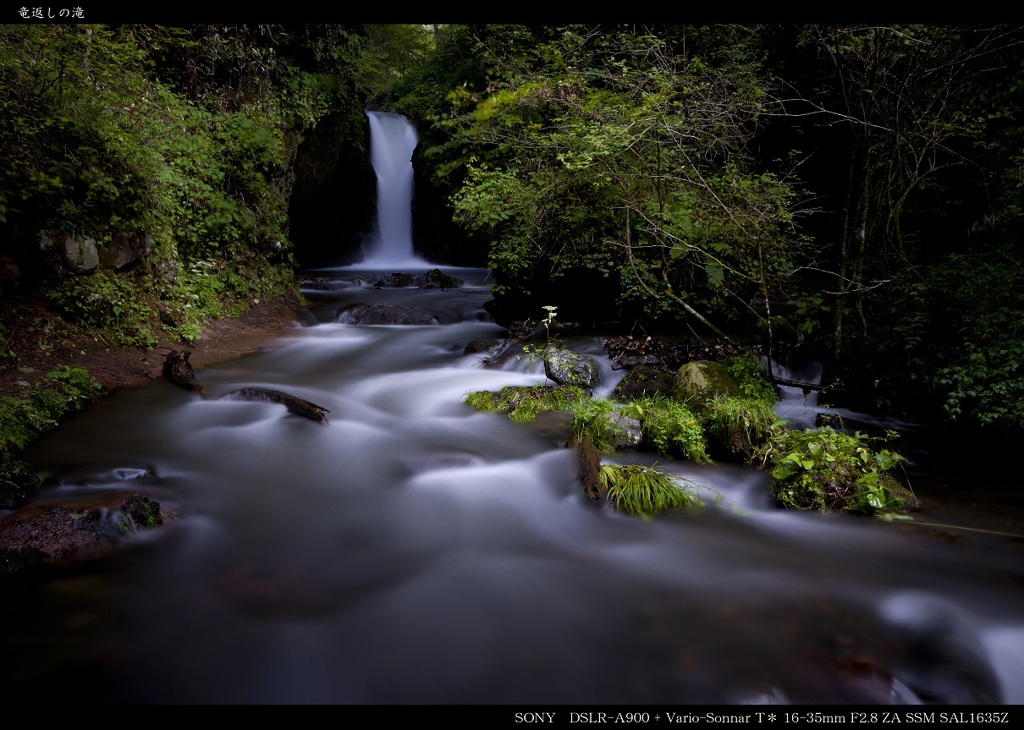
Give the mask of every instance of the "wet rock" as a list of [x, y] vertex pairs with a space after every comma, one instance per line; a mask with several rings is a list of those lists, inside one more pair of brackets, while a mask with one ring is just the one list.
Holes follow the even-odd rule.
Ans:
[[414, 277], [406, 273], [397, 272], [389, 275], [385, 275], [375, 280], [372, 286], [375, 288], [405, 288], [414, 286]]
[[458, 279], [454, 277], [444, 273], [439, 269], [431, 269], [425, 273], [420, 284], [420, 289], [439, 289], [446, 290], [450, 288], [456, 288], [460, 287], [462, 282]]
[[628, 449], [638, 447], [644, 440], [643, 428], [639, 419], [625, 414], [617, 410], [609, 413], [609, 421], [614, 428], [615, 434], [615, 449]]
[[550, 347], [544, 350], [543, 358], [546, 376], [559, 385], [572, 385], [588, 389], [593, 388], [599, 382], [600, 374], [599, 366], [594, 358], [567, 349]]
[[614, 400], [625, 402], [636, 400], [643, 397], [653, 397], [661, 395], [671, 397], [674, 390], [674, 374], [654, 365], [642, 364], [633, 367], [618, 383], [612, 394]]
[[400, 288], [417, 287], [423, 289], [440, 289], [445, 290], [460, 287], [463, 283], [457, 278], [449, 275], [436, 268], [427, 271], [421, 276], [416, 276], [407, 273], [397, 272], [381, 276], [374, 280], [372, 287], [377, 288]]
[[136, 494], [129, 497], [122, 505], [122, 512], [132, 520], [133, 531], [138, 528], [152, 528], [163, 524], [163, 517], [160, 510], [160, 504], [142, 495]]
[[102, 557], [140, 530], [162, 525], [168, 517], [159, 503], [137, 493], [125, 498], [123, 493], [103, 493], [64, 503], [41, 503], [20, 508], [0, 521], [0, 572], [13, 572], [37, 565]]
[[501, 344], [499, 340], [493, 339], [478, 338], [471, 341], [465, 346], [463, 354], [467, 355], [488, 352]]
[[189, 361], [191, 351], [171, 351], [166, 357], [163, 367], [163, 373], [164, 377], [179, 386], [196, 393], [205, 398], [208, 394], [205, 388], [197, 380], [192, 366]]
[[339, 323], [361, 325], [427, 325], [438, 324], [430, 311], [416, 306], [406, 305], [355, 304], [344, 308], [338, 314], [335, 321]]

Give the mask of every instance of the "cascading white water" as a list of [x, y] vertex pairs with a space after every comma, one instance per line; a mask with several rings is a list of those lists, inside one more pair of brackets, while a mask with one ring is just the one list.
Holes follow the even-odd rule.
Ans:
[[[818, 406], [818, 394], [816, 390], [790, 386], [779, 386], [780, 399], [776, 405], [776, 413], [795, 428], [815, 428], [815, 417], [824, 410]], [[820, 385], [824, 366], [819, 362], [811, 362], [800, 368], [795, 368], [773, 361], [772, 370], [776, 376], [794, 383], [806, 383], [810, 385]]]
[[419, 140], [414, 127], [408, 119], [399, 114], [367, 111], [370, 128], [371, 162], [377, 177], [377, 223], [374, 233], [364, 244], [364, 265], [378, 266], [421, 265], [426, 263], [414, 255], [412, 235], [412, 212], [413, 176], [412, 155]]

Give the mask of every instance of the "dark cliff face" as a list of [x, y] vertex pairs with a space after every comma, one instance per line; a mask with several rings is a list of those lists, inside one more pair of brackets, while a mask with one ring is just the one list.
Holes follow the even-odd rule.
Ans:
[[424, 141], [414, 152], [413, 238], [417, 253], [432, 262], [461, 266], [486, 267], [488, 258], [489, 238], [473, 237], [453, 221], [453, 209], [449, 200], [453, 190], [436, 179], [426, 154], [428, 141]]
[[347, 264], [358, 260], [363, 236], [372, 226], [375, 214], [376, 180], [369, 158], [366, 128], [354, 129], [352, 121], [340, 114], [323, 119], [314, 129], [307, 132], [298, 147], [294, 164], [295, 181], [289, 208], [290, 235], [298, 262], [305, 267]]
[[[298, 145], [293, 164], [294, 183], [289, 206], [290, 236], [297, 260], [302, 267], [343, 265], [360, 261], [363, 238], [373, 229], [376, 217], [376, 177], [370, 161], [368, 128], [366, 124], [354, 125], [350, 117], [339, 114], [322, 120], [315, 129], [306, 132]], [[486, 266], [487, 242], [473, 241], [454, 223], [448, 198], [451, 191], [436, 182], [428, 163], [423, 159], [423, 150], [419, 147], [414, 154], [415, 180], [412, 204], [414, 241], [417, 254], [435, 263], [468, 266]]]

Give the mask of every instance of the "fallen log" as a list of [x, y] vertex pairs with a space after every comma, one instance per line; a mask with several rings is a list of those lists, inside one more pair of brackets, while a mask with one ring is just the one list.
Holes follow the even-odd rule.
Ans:
[[604, 496], [604, 492], [601, 486], [600, 475], [600, 469], [601, 465], [600, 454], [589, 435], [584, 436], [581, 442], [573, 431], [569, 436], [566, 446], [576, 449], [578, 464], [578, 476], [582, 484], [585, 493], [592, 500], [601, 500]]
[[328, 426], [327, 409], [310, 402], [280, 391], [254, 387], [246, 387], [228, 394], [225, 398], [246, 400], [260, 402], [270, 402], [284, 405], [290, 413], [306, 417], [318, 422], [322, 425]]
[[[326, 414], [330, 411], [323, 407], [281, 391], [255, 387], [246, 387], [228, 394], [223, 397], [250, 401], [278, 403], [284, 405], [290, 413], [308, 418], [326, 426], [329, 422]], [[166, 357], [163, 369], [164, 377], [176, 385], [196, 393], [205, 399], [211, 398], [206, 388], [197, 381], [194, 371], [189, 361], [191, 351], [171, 351]]]

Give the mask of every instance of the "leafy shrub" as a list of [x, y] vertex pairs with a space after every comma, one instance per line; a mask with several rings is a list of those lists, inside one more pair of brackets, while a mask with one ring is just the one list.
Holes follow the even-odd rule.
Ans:
[[152, 347], [157, 342], [150, 329], [149, 323], [155, 316], [155, 311], [149, 303], [152, 299], [147, 281], [100, 270], [86, 276], [77, 277], [48, 291], [50, 298], [69, 316], [96, 330], [115, 345]]
[[23, 449], [36, 438], [56, 427], [62, 418], [83, 408], [99, 394], [101, 386], [85, 369], [64, 366], [56, 368], [47, 374], [45, 383], [38, 383], [30, 396], [22, 398], [6, 398], [0, 401], [0, 453], [4, 454]]
[[196, 323], [186, 323], [176, 328], [178, 336], [182, 342], [190, 345], [194, 344], [201, 338], [202, 332], [201, 328]]
[[888, 449], [871, 450], [868, 437], [858, 432], [853, 435], [837, 432], [826, 425], [817, 430], [807, 429], [800, 431], [778, 426], [770, 438], [756, 451], [763, 464], [771, 466], [773, 499], [781, 506], [790, 509], [811, 510], [869, 515], [896, 510], [904, 506], [904, 499], [896, 495], [903, 490], [889, 472], [906, 458]]
[[782, 422], [772, 404], [762, 399], [749, 398], [720, 398], [709, 401], [702, 416], [705, 431], [723, 453], [741, 457], [747, 457], [770, 436], [774, 427]]
[[748, 398], [770, 404], [776, 403], [779, 398], [778, 393], [773, 383], [769, 381], [759, 359], [749, 354], [745, 354], [728, 358], [725, 364], [729, 373], [738, 380], [742, 392]]
[[645, 441], [654, 447], [660, 455], [684, 458], [699, 462], [705, 462], [709, 460], [704, 432], [700, 421], [690, 408], [682, 403], [663, 396], [643, 397], [626, 405], [624, 411], [640, 418], [643, 427]]

